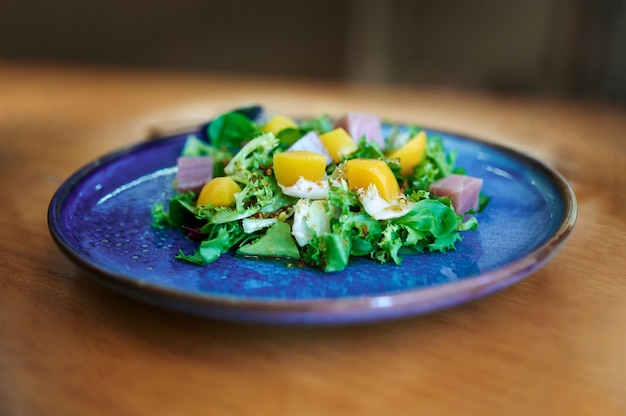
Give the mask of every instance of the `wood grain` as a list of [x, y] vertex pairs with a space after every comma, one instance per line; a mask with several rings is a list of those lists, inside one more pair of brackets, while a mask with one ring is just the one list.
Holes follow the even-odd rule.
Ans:
[[[0, 172], [2, 185], [0, 219], [0, 415], [184, 415], [207, 414], [252, 415], [386, 414], [471, 415], [626, 415], [626, 179], [626, 110], [603, 103], [456, 90], [335, 84], [294, 80], [242, 78], [220, 74], [142, 72], [0, 62]], [[104, 153], [146, 137], [149, 133], [194, 124], [219, 112], [244, 103], [261, 103], [277, 111], [301, 114], [358, 110], [472, 135], [518, 148], [556, 167], [571, 182], [579, 201], [579, 221], [565, 248], [542, 269], [518, 284], [481, 300], [435, 314], [389, 322], [353, 326], [310, 328], [234, 324], [192, 317], [140, 304], [93, 283], [63, 256], [50, 237], [46, 222], [47, 205], [58, 186], [76, 169]]]

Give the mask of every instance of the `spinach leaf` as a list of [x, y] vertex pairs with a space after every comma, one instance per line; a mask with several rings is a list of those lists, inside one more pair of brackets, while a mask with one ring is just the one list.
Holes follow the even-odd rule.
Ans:
[[243, 142], [259, 132], [258, 126], [248, 118], [237, 111], [226, 113], [221, 115], [211, 122], [208, 127], [208, 135], [214, 145], [219, 148], [233, 149], [240, 148]]
[[180, 228], [184, 225], [188, 225], [196, 220], [195, 213], [196, 213], [194, 201], [195, 201], [195, 195], [192, 191], [187, 193], [178, 194], [171, 198], [169, 204], [169, 222], [172, 227]]
[[291, 127], [289, 127], [280, 131], [276, 136], [279, 139], [281, 147], [286, 148], [290, 147], [292, 145], [303, 136], [303, 135], [300, 129]]
[[162, 229], [169, 227], [178, 228], [185, 226], [193, 225], [197, 220], [195, 207], [194, 203], [195, 199], [195, 193], [189, 192], [175, 195], [169, 200], [168, 212], [166, 212], [163, 205], [159, 203], [154, 204], [151, 212], [152, 216], [152, 223], [155, 228]]

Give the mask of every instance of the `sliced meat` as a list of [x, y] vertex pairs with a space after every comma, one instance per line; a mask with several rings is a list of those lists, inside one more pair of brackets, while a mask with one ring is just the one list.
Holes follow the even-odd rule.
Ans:
[[438, 197], [447, 197], [451, 198], [454, 209], [457, 214], [464, 214], [472, 209], [476, 211], [478, 209], [479, 197], [483, 182], [483, 179], [469, 176], [453, 174], [434, 182], [430, 186], [430, 192]]
[[378, 116], [357, 112], [350, 112], [339, 119], [335, 124], [335, 128], [341, 127], [348, 132], [354, 141], [358, 143], [359, 139], [364, 135], [368, 141], [375, 141], [379, 146], [383, 150], [385, 145], [382, 130], [382, 124], [380, 119]]
[[204, 184], [213, 178], [213, 159], [209, 156], [202, 156], [198, 157], [178, 157], [177, 164], [176, 187], [179, 192], [200, 191]]

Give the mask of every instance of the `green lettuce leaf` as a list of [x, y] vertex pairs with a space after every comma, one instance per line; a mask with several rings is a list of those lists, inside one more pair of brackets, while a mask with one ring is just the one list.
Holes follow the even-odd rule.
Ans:
[[303, 135], [310, 131], [314, 131], [319, 134], [323, 134], [332, 131], [334, 127], [333, 121], [331, 119], [327, 114], [325, 114], [314, 118], [302, 120], [299, 124], [300, 129], [302, 134]]
[[304, 134], [302, 132], [299, 128], [288, 127], [278, 132], [276, 136], [280, 142], [281, 148], [285, 149], [288, 148], [301, 138]]
[[212, 143], [218, 148], [232, 149], [241, 147], [244, 141], [259, 133], [260, 131], [257, 125], [247, 117], [235, 111], [220, 115], [208, 125], [208, 135]]
[[264, 133], [254, 138], [244, 145], [239, 152], [235, 155], [224, 169], [226, 175], [231, 176], [236, 182], [247, 184], [252, 176], [257, 176], [273, 164], [273, 154], [279, 143], [278, 139], [271, 133]]
[[162, 203], [155, 203], [152, 208], [151, 212], [152, 220], [152, 227], [156, 229], [163, 229], [171, 227], [170, 221], [169, 220], [169, 216]]
[[178, 194], [171, 198], [169, 204], [169, 221], [172, 227], [180, 227], [192, 223], [195, 219], [196, 210], [195, 207], [195, 200], [196, 196], [194, 192], [186, 192], [188, 193]]
[[161, 229], [169, 227], [179, 228], [185, 225], [190, 225], [196, 220], [195, 199], [196, 198], [195, 193], [191, 192], [176, 194], [169, 200], [168, 211], [165, 211], [164, 206], [159, 203], [154, 204], [151, 212], [153, 221], [153, 226], [156, 228]]
[[384, 263], [390, 260], [399, 265], [401, 262], [401, 258], [399, 255], [399, 250], [403, 247], [403, 242], [398, 231], [400, 227], [389, 222], [381, 234], [382, 238], [378, 243], [378, 249], [373, 253], [373, 257], [381, 263]]
[[297, 246], [291, 234], [291, 227], [287, 223], [279, 221], [268, 229], [263, 235], [253, 242], [243, 245], [237, 250], [237, 254], [250, 256], [289, 258], [300, 259], [300, 254]]
[[206, 265], [213, 262], [241, 241], [245, 236], [242, 226], [238, 221], [229, 223], [212, 225], [208, 238], [201, 242], [198, 249], [191, 255], [186, 255], [181, 249], [175, 259], [177, 259], [193, 263], [199, 265]]
[[364, 158], [369, 159], [373, 159], [384, 160], [384, 155], [377, 142], [373, 141], [367, 141], [364, 135], [357, 141], [357, 149], [346, 157], [346, 159]]
[[437, 200], [425, 199], [416, 203], [409, 213], [398, 219], [392, 220], [392, 223], [404, 229], [411, 238], [403, 237], [403, 244], [418, 251], [422, 251], [425, 247], [432, 251], [444, 251], [455, 248], [454, 244], [461, 239], [457, 228], [459, 224], [459, 217], [455, 212], [452, 207]]

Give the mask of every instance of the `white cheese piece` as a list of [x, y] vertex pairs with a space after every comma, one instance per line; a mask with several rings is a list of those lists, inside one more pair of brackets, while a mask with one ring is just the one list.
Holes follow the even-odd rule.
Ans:
[[327, 199], [329, 187], [327, 180], [315, 181], [310, 181], [300, 177], [295, 184], [288, 186], [279, 185], [284, 194], [295, 197], [313, 199]]
[[315, 236], [320, 236], [325, 233], [330, 232], [330, 218], [326, 211], [326, 200], [319, 200], [301, 199], [294, 205], [294, 212], [292, 230], [292, 234], [299, 246], [304, 246]]
[[402, 217], [411, 210], [416, 203], [413, 201], [409, 200], [402, 194], [398, 194], [398, 196], [391, 201], [387, 201], [380, 196], [377, 188], [371, 184], [366, 191], [362, 188], [357, 190], [358, 197], [366, 212], [376, 220], [385, 220]]
[[278, 221], [277, 218], [246, 218], [242, 220], [242, 224], [244, 232], [248, 234], [262, 229], [267, 228], [274, 224]]

